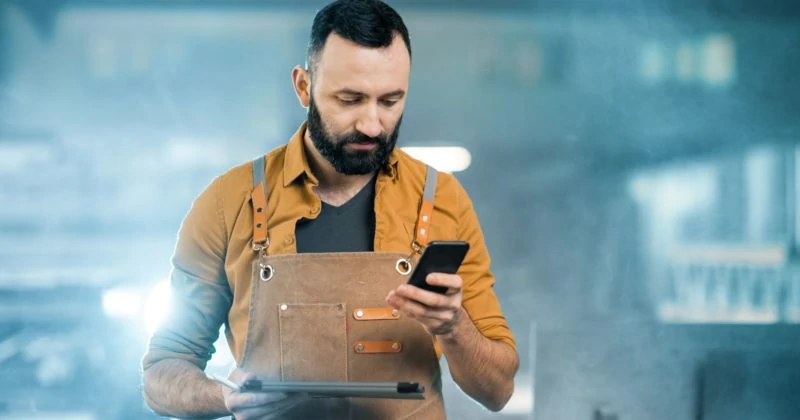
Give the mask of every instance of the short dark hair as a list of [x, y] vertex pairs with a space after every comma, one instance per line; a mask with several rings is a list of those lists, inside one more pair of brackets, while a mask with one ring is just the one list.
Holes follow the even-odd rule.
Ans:
[[401, 35], [411, 58], [411, 47], [408, 31], [400, 15], [390, 6], [380, 0], [337, 0], [327, 5], [317, 13], [313, 21], [307, 55], [308, 70], [313, 72], [329, 35], [333, 32], [342, 37], [361, 46], [373, 48], [386, 48], [391, 44], [396, 34]]

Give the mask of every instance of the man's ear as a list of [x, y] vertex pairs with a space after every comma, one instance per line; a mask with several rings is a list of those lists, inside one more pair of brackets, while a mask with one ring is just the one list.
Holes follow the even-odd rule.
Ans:
[[294, 89], [300, 103], [303, 108], [308, 108], [310, 104], [311, 92], [310, 73], [304, 68], [298, 65], [293, 68], [292, 73], [292, 81]]

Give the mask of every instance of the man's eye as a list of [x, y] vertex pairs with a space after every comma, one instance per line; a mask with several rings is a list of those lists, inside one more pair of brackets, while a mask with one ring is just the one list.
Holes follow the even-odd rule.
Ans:
[[384, 99], [383, 104], [388, 107], [392, 107], [393, 106], [399, 102], [399, 100], [385, 100]]
[[339, 98], [339, 102], [345, 105], [352, 105], [358, 103], [360, 100], [356, 98]]

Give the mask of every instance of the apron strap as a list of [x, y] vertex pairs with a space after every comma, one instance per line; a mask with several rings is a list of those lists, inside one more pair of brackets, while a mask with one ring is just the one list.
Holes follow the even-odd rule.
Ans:
[[438, 171], [434, 168], [428, 165], [427, 170], [422, 202], [420, 207], [419, 214], [415, 231], [414, 247], [424, 248], [428, 244], [431, 219], [434, 207], [434, 200], [438, 177]]
[[267, 203], [265, 173], [265, 159], [263, 155], [253, 160], [253, 189], [251, 193], [251, 199], [253, 207], [253, 237], [251, 246], [254, 251], [261, 251], [266, 249], [269, 245], [269, 239], [267, 233]]

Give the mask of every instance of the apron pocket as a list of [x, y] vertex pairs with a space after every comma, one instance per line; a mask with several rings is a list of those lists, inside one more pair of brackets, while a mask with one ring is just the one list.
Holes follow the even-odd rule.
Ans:
[[346, 336], [345, 304], [293, 304], [285, 303], [278, 306], [279, 318], [281, 366], [281, 380], [347, 381], [347, 360], [348, 348]]

